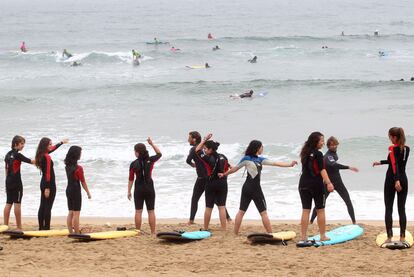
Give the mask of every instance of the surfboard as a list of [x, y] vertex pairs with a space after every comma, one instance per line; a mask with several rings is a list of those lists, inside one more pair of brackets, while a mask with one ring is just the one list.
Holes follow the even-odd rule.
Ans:
[[63, 236], [69, 235], [69, 231], [66, 229], [58, 229], [56, 230], [50, 230], [30, 231], [24, 231], [12, 230], [3, 232], [3, 234], [10, 236], [10, 238], [23, 238], [42, 237]]
[[292, 231], [281, 231], [283, 232], [269, 233], [254, 233], [247, 235], [247, 239], [253, 243], [270, 243], [283, 242], [291, 240], [296, 237], [296, 233]]
[[405, 238], [405, 242], [400, 242], [400, 229], [398, 228], [393, 228], [393, 235], [392, 239], [390, 243], [385, 243], [386, 239], [387, 241], [387, 236], [386, 232], [380, 233], [376, 238], [376, 243], [379, 247], [383, 248], [394, 249], [404, 249], [412, 247], [414, 243], [412, 234], [408, 231], [406, 229]]
[[121, 231], [113, 231], [97, 232], [93, 233], [77, 234], [69, 234], [68, 237], [70, 238], [79, 240], [84, 241], [88, 241], [101, 240], [112, 239], [130, 237], [136, 236], [140, 234], [140, 230], [123, 230]]
[[160, 232], [157, 234], [157, 238], [164, 240], [171, 241], [184, 241], [201, 240], [207, 238], [211, 236], [211, 233], [207, 231], [200, 231], [188, 232], [182, 231], [184, 232], [177, 231], [173, 231], [171, 232]]
[[6, 225], [0, 225], [0, 233], [1, 233], [8, 230], [10, 228]]
[[331, 239], [327, 241], [320, 241], [320, 235], [313, 236], [308, 238], [308, 242], [298, 242], [296, 246], [301, 247], [315, 246], [317, 247], [322, 246], [333, 245], [346, 242], [347, 241], [352, 240], [362, 235], [364, 231], [363, 228], [358, 225], [346, 225], [333, 229], [325, 234]]
[[146, 42], [146, 44], [153, 45], [170, 44], [168, 43], [170, 42], [163, 42], [159, 41], [161, 42]]
[[205, 66], [201, 65], [194, 65], [190, 66], [186, 66], [187, 68], [194, 69], [202, 69], [207, 68]]

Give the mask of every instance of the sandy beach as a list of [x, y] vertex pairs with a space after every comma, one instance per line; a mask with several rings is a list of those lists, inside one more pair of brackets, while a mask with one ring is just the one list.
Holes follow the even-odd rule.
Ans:
[[[226, 233], [219, 230], [217, 222], [213, 221], [211, 238], [189, 243], [171, 243], [163, 242], [148, 235], [149, 229], [148, 225], [144, 224], [142, 234], [138, 237], [83, 243], [64, 237], [22, 239], [12, 240], [5, 236], [1, 236], [0, 243], [4, 248], [0, 253], [0, 263], [2, 270], [2, 276], [83, 276], [190, 276], [194, 275], [211, 276], [328, 276], [414, 276], [412, 265], [414, 258], [413, 250], [396, 251], [381, 249], [375, 245], [375, 236], [385, 229], [380, 221], [368, 221], [361, 223], [365, 230], [365, 234], [359, 238], [344, 244], [314, 248], [298, 249], [292, 241], [287, 246], [277, 245], [250, 245], [245, 236], [252, 232], [263, 232], [260, 221], [247, 221], [243, 224], [240, 236], [234, 236], [230, 231]], [[119, 226], [133, 227], [129, 218], [81, 218], [81, 225], [84, 231], [95, 231], [112, 230]], [[184, 219], [164, 219], [158, 221], [157, 231], [186, 230], [198, 230], [202, 225], [187, 226]], [[292, 230], [299, 233], [299, 225], [297, 221], [274, 222], [273, 231]], [[52, 219], [53, 229], [64, 228], [64, 216]], [[36, 229], [36, 218], [24, 218], [25, 229]], [[337, 226], [342, 222], [329, 222], [328, 230]], [[315, 225], [310, 228], [310, 234], [316, 233], [317, 229]], [[414, 224], [410, 221], [409, 230], [414, 231]], [[105, 225], [111, 223], [110, 227]]]

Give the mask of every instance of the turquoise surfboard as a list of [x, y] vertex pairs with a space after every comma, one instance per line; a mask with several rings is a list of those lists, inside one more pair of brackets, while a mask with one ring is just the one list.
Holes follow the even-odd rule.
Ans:
[[345, 225], [347, 226], [342, 226], [334, 229], [326, 233], [326, 235], [331, 239], [328, 241], [318, 241], [320, 240], [320, 236], [318, 235], [307, 238], [311, 241], [315, 241], [314, 246], [321, 246], [332, 245], [346, 242], [347, 241], [352, 240], [362, 235], [364, 231], [363, 228], [358, 225]]
[[201, 240], [207, 238], [211, 236], [211, 233], [207, 231], [196, 231], [192, 232], [178, 231], [174, 231], [172, 232], [160, 232], [157, 234], [157, 238], [165, 240], [174, 241], [182, 241]]

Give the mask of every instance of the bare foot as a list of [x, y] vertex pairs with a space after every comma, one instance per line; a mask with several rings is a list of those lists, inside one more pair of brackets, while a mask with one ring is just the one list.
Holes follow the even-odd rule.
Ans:
[[387, 241], [386, 239], [384, 243], [391, 243], [392, 242], [392, 238], [387, 238]]
[[405, 237], [400, 237], [400, 242], [405, 242]]
[[189, 220], [187, 224], [190, 225], [191, 225], [195, 224], [193, 220]]
[[320, 238], [320, 241], [328, 241], [331, 239], [329, 238], [330, 237], [324, 236]]
[[231, 224], [233, 222], [231, 218], [228, 218], [227, 221], [227, 223]]

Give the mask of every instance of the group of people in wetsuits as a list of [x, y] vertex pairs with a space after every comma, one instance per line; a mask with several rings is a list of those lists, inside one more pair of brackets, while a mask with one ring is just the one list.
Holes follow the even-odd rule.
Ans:
[[[272, 228], [267, 212], [267, 205], [261, 186], [262, 166], [291, 167], [298, 165], [297, 161], [284, 162], [272, 161], [262, 156], [264, 149], [262, 142], [258, 140], [252, 140], [247, 147], [243, 157], [236, 165], [231, 166], [226, 156], [218, 152], [219, 143], [211, 139], [213, 134], [208, 134], [203, 140], [199, 132], [193, 131], [188, 134], [188, 142], [192, 146], [185, 162], [196, 170], [197, 178], [193, 188], [189, 224], [194, 224], [194, 219], [198, 209], [198, 202], [204, 192], [205, 196], [204, 229], [208, 229], [214, 204], [218, 206], [221, 228], [226, 231], [226, 225], [231, 219], [226, 208], [228, 190], [227, 177], [244, 167], [248, 174], [242, 188], [239, 209], [234, 221], [234, 233], [238, 235], [244, 215], [252, 201], [253, 201], [261, 217], [265, 231], [272, 234]], [[324, 134], [318, 132], [312, 132], [301, 149], [300, 156], [302, 167], [298, 189], [302, 205], [301, 228], [301, 244], [306, 243], [308, 224], [317, 219], [321, 240], [327, 240], [325, 225], [325, 204], [328, 194], [336, 190], [347, 206], [353, 224], [356, 224], [354, 209], [348, 192], [341, 179], [340, 170], [348, 169], [358, 173], [357, 168], [338, 163], [337, 148], [340, 142], [334, 137], [330, 137], [327, 142], [328, 150], [324, 156], [321, 151], [325, 142]], [[26, 140], [20, 136], [14, 136], [11, 147], [5, 158], [6, 186], [7, 200], [4, 212], [4, 224], [8, 226], [11, 208], [14, 204], [17, 228], [21, 230], [21, 203], [23, 191], [20, 168], [22, 162], [36, 165], [42, 173], [40, 184], [41, 198], [38, 216], [40, 230], [50, 230], [51, 211], [56, 193], [55, 175], [50, 154], [69, 140], [63, 140], [54, 146], [49, 138], [42, 138], [37, 148], [35, 160], [27, 158], [19, 152], [23, 150]], [[391, 142], [387, 159], [373, 163], [373, 166], [388, 164], [384, 188], [385, 219], [388, 241], [392, 239], [392, 216], [394, 199], [397, 193], [398, 209], [400, 224], [400, 239], [404, 241], [407, 221], [405, 210], [408, 188], [406, 166], [410, 151], [407, 145], [404, 130], [398, 126], [389, 129], [388, 135]], [[135, 224], [137, 229], [141, 229], [143, 205], [146, 205], [151, 233], [155, 234], [156, 227], [155, 206], [155, 191], [152, 173], [155, 164], [162, 156], [160, 150], [149, 137], [147, 141], [156, 154], [151, 156], [143, 143], [135, 144], [134, 149], [136, 159], [129, 166], [128, 200], [134, 199], [135, 209]], [[82, 200], [81, 185], [91, 199], [90, 193], [84, 177], [83, 168], [78, 164], [82, 149], [78, 146], [71, 146], [65, 158], [66, 172], [68, 183], [66, 190], [68, 209], [67, 225], [70, 232], [79, 233], [79, 218]], [[311, 215], [313, 202], [314, 209]]]

